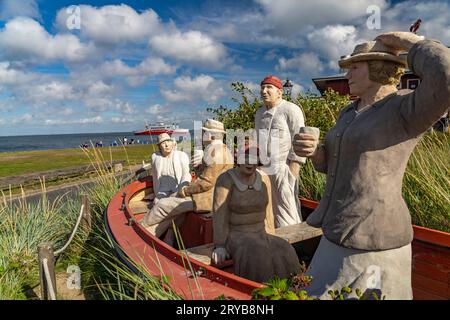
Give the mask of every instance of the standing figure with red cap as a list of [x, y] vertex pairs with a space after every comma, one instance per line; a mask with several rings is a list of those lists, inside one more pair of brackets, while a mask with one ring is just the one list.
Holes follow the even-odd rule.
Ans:
[[261, 168], [269, 175], [272, 186], [272, 198], [275, 227], [277, 227], [301, 223], [301, 217], [300, 206], [298, 198], [298, 179], [300, 164], [305, 162], [305, 158], [296, 155], [292, 147], [292, 141], [295, 134], [299, 132], [300, 127], [304, 127], [304, 117], [301, 108], [297, 105], [283, 99], [283, 88], [281, 80], [274, 76], [266, 76], [261, 83], [261, 96], [264, 104], [261, 108], [257, 110], [255, 117], [255, 128], [258, 133], [258, 142], [262, 152], [268, 156], [270, 162]]

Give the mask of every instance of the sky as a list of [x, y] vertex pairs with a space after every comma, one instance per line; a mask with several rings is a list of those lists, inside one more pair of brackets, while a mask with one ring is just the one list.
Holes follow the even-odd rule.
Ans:
[[450, 44], [450, 0], [415, 1], [355, 0], [338, 1], [334, 0], [216, 0], [194, 1], [179, 0], [151, 1], [94, 1], [0, 0], [0, 136], [98, 132], [122, 132], [142, 129], [146, 123], [160, 121], [179, 123], [181, 127], [192, 128], [195, 120], [204, 120], [211, 116], [205, 109], [222, 105], [232, 108], [237, 105], [231, 83], [240, 81], [259, 96], [259, 83], [266, 75], [273, 74], [284, 80], [288, 78], [294, 82], [293, 94], [315, 90], [312, 78], [340, 74], [337, 62], [342, 55], [350, 54], [356, 44], [370, 40], [384, 32], [400, 30], [407, 31], [410, 25], [420, 17], [423, 21], [418, 34]]

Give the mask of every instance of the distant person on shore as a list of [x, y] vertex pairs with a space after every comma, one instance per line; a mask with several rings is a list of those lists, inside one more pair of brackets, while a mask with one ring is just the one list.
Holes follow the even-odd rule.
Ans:
[[128, 145], [128, 141], [127, 137], [124, 137], [123, 140], [123, 145]]
[[[299, 132], [300, 127], [304, 127], [305, 120], [300, 106], [283, 99], [283, 88], [281, 80], [274, 76], [267, 76], [261, 82], [261, 96], [264, 106], [257, 110], [255, 117], [255, 127], [258, 133], [260, 140], [258, 143], [260, 147], [270, 159], [270, 163], [261, 169], [270, 177], [272, 185], [272, 195], [273, 213], [275, 221], [275, 227], [297, 224], [302, 221], [301, 216], [300, 205], [298, 197], [298, 184], [300, 165], [306, 161], [306, 159], [295, 154], [292, 145], [292, 141], [295, 134]], [[263, 138], [260, 132], [264, 133]]]
[[174, 244], [174, 235], [172, 227], [172, 220], [179, 227], [185, 219], [184, 214], [193, 211], [197, 213], [208, 213], [212, 211], [213, 194], [216, 181], [219, 175], [233, 167], [233, 157], [227, 147], [223, 142], [225, 132], [223, 123], [209, 118], [204, 124], [203, 129], [203, 145], [205, 148], [204, 152], [202, 170], [197, 179], [186, 186], [180, 187], [176, 197], [161, 198], [145, 216], [142, 223], [149, 231], [160, 238], [167, 231], [164, 241], [170, 245]]

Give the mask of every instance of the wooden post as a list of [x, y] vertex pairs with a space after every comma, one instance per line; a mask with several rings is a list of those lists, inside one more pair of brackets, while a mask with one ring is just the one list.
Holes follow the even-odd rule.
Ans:
[[[41, 299], [45, 300], [49, 300], [51, 297], [50, 291], [50, 286], [52, 287], [56, 298], [57, 293], [56, 288], [55, 260], [54, 254], [53, 247], [52, 243], [48, 242], [44, 242], [39, 244], [38, 248], [39, 268], [40, 279], [41, 293]], [[45, 258], [46, 259], [49, 273], [50, 277], [51, 284], [48, 283], [44, 270], [43, 263]]]
[[82, 215], [82, 220], [81, 222], [82, 228], [88, 232], [91, 230], [92, 223], [91, 214], [91, 204], [89, 196], [86, 194], [82, 194], [82, 203], [84, 207]]

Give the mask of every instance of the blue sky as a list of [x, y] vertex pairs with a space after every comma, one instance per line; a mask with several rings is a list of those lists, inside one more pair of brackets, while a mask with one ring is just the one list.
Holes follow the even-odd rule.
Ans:
[[[202, 1], [86, 1], [81, 4], [75, 1], [19, 0], [0, 0], [0, 135], [36, 134], [129, 131], [141, 129], [145, 123], [158, 121], [177, 122], [184, 127], [192, 128], [193, 121], [208, 118], [207, 107], [220, 105], [235, 106], [230, 83], [237, 81], [243, 82], [258, 95], [258, 84], [265, 75], [274, 74], [283, 79], [290, 78], [294, 83], [294, 93], [314, 89], [312, 78], [340, 73], [336, 63], [340, 56], [351, 52], [355, 44], [371, 39], [385, 31], [406, 30], [419, 16], [423, 21], [419, 34], [450, 44], [450, 4], [448, 0], [423, 1], [349, 0], [263, 0], [229, 1], [210, 0]], [[379, 25], [377, 18], [375, 10], [379, 10]]]

